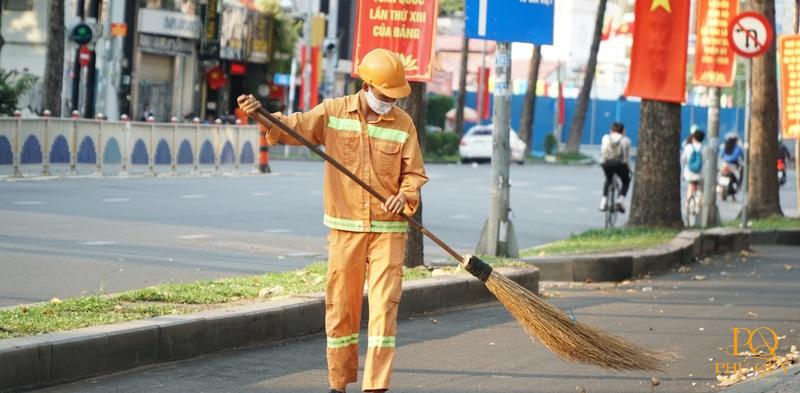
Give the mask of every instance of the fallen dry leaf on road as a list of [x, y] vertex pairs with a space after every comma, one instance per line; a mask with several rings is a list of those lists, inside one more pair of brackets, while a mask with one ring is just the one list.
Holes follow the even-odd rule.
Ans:
[[706, 276], [704, 275], [695, 275], [693, 278], [693, 280], [697, 281], [701, 281], [706, 280]]
[[691, 269], [691, 268], [687, 266], [681, 266], [678, 270], [678, 272], [682, 273], [686, 273], [692, 270]]
[[784, 268], [788, 271], [791, 271], [793, 268], [793, 266], [789, 264], [784, 264]]
[[582, 386], [581, 385], [577, 385], [576, 387], [576, 391], [579, 393], [587, 393], [586, 389]]
[[753, 311], [748, 311], [747, 316], [752, 317], [757, 317], [757, 313], [751, 312]]

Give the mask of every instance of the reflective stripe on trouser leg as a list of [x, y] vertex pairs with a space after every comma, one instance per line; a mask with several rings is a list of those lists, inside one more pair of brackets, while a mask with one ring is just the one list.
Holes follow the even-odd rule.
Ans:
[[362, 390], [389, 389], [395, 351], [396, 339], [398, 306], [402, 290], [402, 266], [405, 253], [406, 233], [371, 233], [368, 251], [368, 259], [367, 276], [369, 291], [369, 311], [368, 346], [365, 364]]
[[328, 338], [327, 353], [329, 383], [331, 388], [343, 390], [348, 383], [356, 382], [358, 366], [358, 336], [360, 324], [367, 256], [368, 234], [335, 230], [330, 230], [328, 238], [329, 249], [325, 323], [326, 334]]

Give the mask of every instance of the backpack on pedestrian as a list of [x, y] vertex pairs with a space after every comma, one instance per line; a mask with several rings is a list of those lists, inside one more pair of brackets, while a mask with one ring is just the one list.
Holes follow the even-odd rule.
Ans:
[[601, 153], [604, 163], [611, 164], [622, 164], [624, 159], [624, 150], [622, 144], [623, 138], [619, 138], [615, 143], [609, 136], [609, 143], [605, 145]]
[[687, 165], [689, 170], [694, 173], [701, 173], [703, 166], [703, 159], [701, 151], [692, 146], [692, 152], [688, 160]]

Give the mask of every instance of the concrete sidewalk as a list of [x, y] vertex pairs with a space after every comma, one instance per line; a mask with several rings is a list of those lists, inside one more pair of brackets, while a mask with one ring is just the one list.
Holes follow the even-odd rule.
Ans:
[[[715, 363], [738, 361], [725, 355], [725, 348], [733, 343], [732, 328], [770, 327], [781, 337], [778, 353], [784, 354], [791, 345], [800, 345], [800, 260], [797, 247], [763, 246], [746, 259], [736, 254], [718, 257], [706, 264], [694, 264], [690, 269], [621, 285], [603, 284], [543, 283], [542, 288], [555, 305], [574, 312], [577, 318], [650, 346], [675, 350], [682, 356], [661, 373], [616, 373], [564, 362], [556, 358], [540, 345], [532, 342], [499, 304], [479, 306], [400, 322], [398, 338], [399, 345], [392, 392], [545, 392], [549, 393], [600, 392], [715, 392]], [[326, 391], [325, 338], [321, 334], [276, 345], [238, 350], [185, 361], [158, 365], [133, 371], [40, 390], [46, 392], [247, 392], [302, 393]], [[773, 385], [740, 392], [793, 392], [798, 390], [773, 390], [778, 386], [798, 387], [798, 380], [781, 378], [782, 372], [769, 377], [781, 379]], [[653, 375], [661, 379], [660, 386], [652, 388], [650, 380]], [[732, 392], [749, 384], [744, 384], [727, 389]], [[349, 392], [359, 391], [359, 385], [351, 385]]]

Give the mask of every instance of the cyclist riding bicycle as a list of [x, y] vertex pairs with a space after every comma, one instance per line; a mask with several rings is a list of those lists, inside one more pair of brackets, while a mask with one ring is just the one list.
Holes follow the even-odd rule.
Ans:
[[702, 172], [703, 162], [702, 149], [703, 151], [703, 142], [705, 135], [704, 131], [698, 129], [693, 131], [691, 135], [684, 146], [680, 161], [683, 168], [683, 177], [688, 182], [687, 191], [687, 199], [691, 198], [699, 189], [699, 185], [703, 180], [703, 176]]
[[624, 125], [618, 121], [612, 124], [609, 134], [603, 136], [601, 144], [601, 166], [605, 175], [605, 181], [603, 187], [603, 196], [601, 200], [599, 209], [604, 212], [607, 208], [609, 191], [615, 175], [621, 179], [622, 183], [622, 187], [616, 202], [618, 210], [624, 213], [625, 209], [624, 201], [630, 185], [630, 169], [629, 165], [631, 141], [628, 137], [624, 136]]

